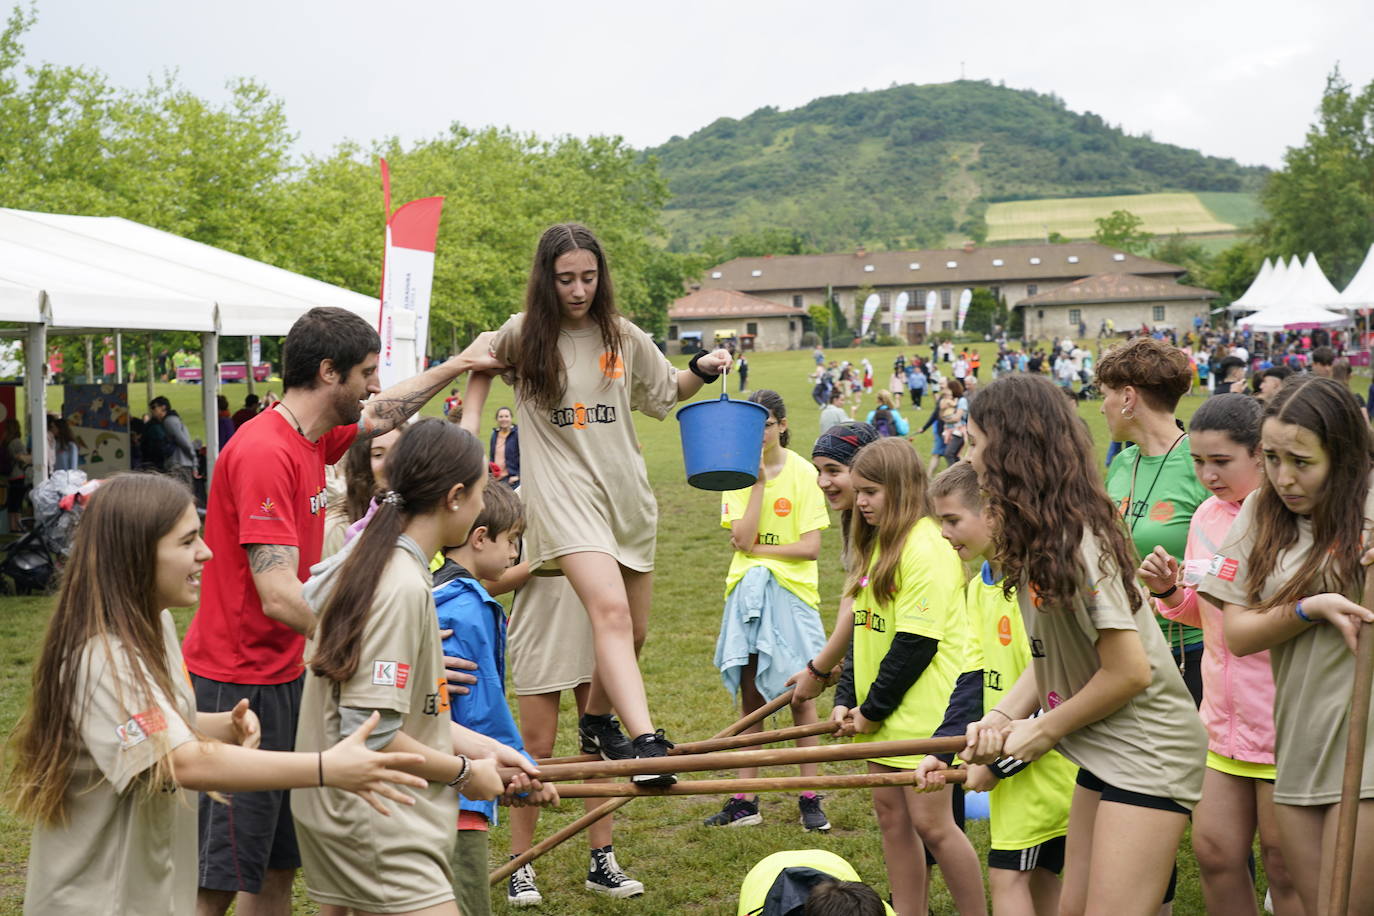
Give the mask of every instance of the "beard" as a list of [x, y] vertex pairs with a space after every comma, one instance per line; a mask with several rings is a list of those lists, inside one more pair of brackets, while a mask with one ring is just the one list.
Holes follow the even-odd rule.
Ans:
[[358, 397], [344, 385], [340, 385], [332, 400], [336, 426], [353, 425], [357, 424], [361, 416], [362, 410], [362, 405]]

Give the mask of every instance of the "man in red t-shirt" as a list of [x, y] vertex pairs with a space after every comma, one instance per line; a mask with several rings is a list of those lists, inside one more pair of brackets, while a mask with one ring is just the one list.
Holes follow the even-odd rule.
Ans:
[[[494, 368], [489, 335], [482, 335], [464, 353], [380, 393], [377, 372], [380, 336], [364, 319], [339, 308], [314, 308], [294, 323], [284, 345], [283, 397], [273, 407], [242, 424], [218, 458], [207, 504], [205, 539], [214, 555], [204, 569], [201, 604], [185, 637], [184, 654], [201, 712], [226, 711], [246, 696], [260, 721], [262, 749], [293, 750], [304, 672], [304, 640], [314, 627], [314, 614], [302, 596], [302, 584], [322, 554], [325, 509], [325, 465], [337, 462], [357, 438], [378, 435], [403, 423], [444, 386], [465, 372]], [[238, 896], [238, 914], [289, 914], [292, 884], [299, 861], [287, 792], [235, 793], [225, 805], [201, 794], [198, 915], [220, 916]]]

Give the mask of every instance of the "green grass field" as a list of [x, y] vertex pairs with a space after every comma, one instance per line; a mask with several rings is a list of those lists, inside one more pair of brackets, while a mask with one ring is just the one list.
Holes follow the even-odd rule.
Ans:
[[[763, 827], [703, 829], [700, 820], [718, 809], [721, 798], [639, 799], [616, 816], [616, 848], [622, 867], [647, 886], [645, 898], [621, 902], [592, 896], [582, 889], [587, 859], [585, 839], [573, 839], [535, 865], [546, 904], [535, 912], [550, 914], [706, 914], [724, 916], [735, 913], [738, 885], [749, 868], [766, 854], [783, 849], [825, 847], [847, 858], [864, 878], [886, 895], [885, 865], [867, 791], [832, 792], [825, 805], [835, 829], [827, 836], [805, 834], [798, 825], [794, 796], [765, 795]], [[635, 417], [660, 511], [655, 604], [642, 666], [657, 721], [677, 741], [709, 737], [739, 717], [712, 663], [722, 599], [722, 585], [730, 557], [726, 534], [718, 525], [719, 497], [686, 486], [676, 423]], [[30, 669], [41, 640], [50, 600], [41, 598], [0, 598], [0, 735], [9, 734], [27, 696]], [[779, 391], [791, 408], [792, 448], [807, 457], [817, 432], [818, 410], [809, 397], [810, 351], [756, 354], [750, 357], [750, 382]], [[0, 810], [0, 914], [20, 913], [29, 830]], [[831, 626], [841, 583], [837, 531], [824, 532], [821, 567], [822, 617]], [[1203, 913], [1195, 863], [1186, 844], [1180, 856], [1180, 894], [1174, 912], [1181, 915]], [[168, 395], [198, 435], [199, 388], [164, 384], [157, 391]], [[557, 754], [577, 753], [571, 697], [566, 696]], [[541, 837], [580, 815], [581, 803], [567, 803], [542, 817]], [[1106, 447], [1105, 425], [1096, 400], [1079, 407], [1103, 453]], [[933, 884], [932, 913], [955, 912], [938, 875]], [[881, 372], [900, 350], [871, 348], [862, 351]], [[504, 825], [491, 833], [493, 864], [503, 859], [508, 841]], [[988, 841], [986, 821], [970, 824], [969, 833], [982, 854]], [[509, 391], [499, 386], [490, 401], [487, 423], [498, 405], [509, 402]], [[913, 445], [925, 456], [931, 444], [931, 434], [913, 436]], [[1179, 414], [1187, 419], [1202, 398], [1185, 397]], [[857, 772], [860, 764], [824, 765], [822, 772]], [[992, 344], [982, 346], [985, 378], [995, 355]], [[503, 888], [492, 898], [495, 912], [507, 912]], [[300, 894], [295, 913], [313, 913], [316, 909]], [[226, 390], [236, 408], [243, 398], [242, 385]], [[923, 423], [931, 405], [927, 399], [926, 410], [911, 416], [914, 428]], [[859, 352], [833, 351], [829, 356], [857, 358]], [[137, 401], [144, 396], [142, 385], [131, 388]], [[830, 705], [828, 693], [820, 702], [823, 715]], [[439, 413], [437, 399], [425, 412]], [[189, 611], [178, 618], [184, 628]]]
[[1187, 235], [1231, 232], [1253, 221], [1260, 214], [1254, 195], [1239, 193], [1212, 193], [1170, 192], [1150, 194], [999, 202], [990, 205], [986, 215], [989, 242], [1045, 238], [1046, 232], [1057, 232], [1070, 239], [1090, 239], [1096, 229], [1095, 220], [1117, 210], [1127, 210], [1144, 220], [1143, 230], [1158, 236], [1182, 232]]

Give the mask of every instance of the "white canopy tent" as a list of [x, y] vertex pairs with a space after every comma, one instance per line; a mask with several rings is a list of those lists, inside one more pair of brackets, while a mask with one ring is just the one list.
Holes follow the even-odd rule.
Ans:
[[1263, 291], [1270, 281], [1275, 269], [1270, 259], [1266, 256], [1257, 275], [1244, 293], [1230, 304], [1226, 310], [1233, 313], [1253, 310], [1261, 306], [1251, 304], [1258, 302], [1263, 295]]
[[1303, 265], [1299, 280], [1289, 292], [1289, 300], [1301, 305], [1310, 305], [1325, 309], [1336, 305], [1340, 299], [1340, 294], [1330, 282], [1317, 261], [1314, 254], [1309, 252], [1306, 260]]
[[1342, 293], [1337, 304], [1343, 309], [1352, 310], [1374, 308], [1374, 244], [1370, 249], [1360, 268]]
[[[0, 320], [27, 324], [26, 378], [43, 378], [47, 329], [93, 333], [138, 330], [194, 331], [201, 334], [207, 471], [211, 470], [217, 453], [218, 335], [285, 335], [297, 318], [311, 307], [329, 305], [352, 311], [375, 325], [379, 308], [376, 299], [120, 218], [69, 216], [0, 209]], [[414, 349], [413, 313], [401, 313], [396, 332], [399, 346]], [[31, 417], [44, 416], [46, 385], [26, 385]], [[43, 468], [44, 436], [34, 436], [35, 468]]]
[[1274, 306], [1257, 312], [1240, 319], [1238, 323], [1240, 327], [1262, 332], [1274, 332], [1278, 331], [1349, 326], [1352, 320], [1347, 316], [1311, 305], [1293, 304]]

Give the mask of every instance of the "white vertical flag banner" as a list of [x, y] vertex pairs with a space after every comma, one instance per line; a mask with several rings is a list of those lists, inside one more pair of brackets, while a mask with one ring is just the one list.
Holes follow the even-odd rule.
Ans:
[[866, 337], [872, 320], [878, 310], [881, 300], [878, 294], [875, 293], [868, 296], [863, 305], [861, 329], [860, 337]]
[[936, 333], [937, 329], [936, 324], [936, 314], [938, 306], [938, 295], [936, 291], [932, 290], [927, 293], [925, 304], [925, 326], [927, 338]]
[[964, 326], [966, 317], [971, 303], [972, 295], [972, 290], [967, 288], [962, 291], [959, 301], [957, 319], [957, 328], [962, 333]]
[[897, 296], [892, 312], [891, 334], [905, 341], [906, 336], [903, 324], [910, 297], [907, 292], [903, 291]]
[[[439, 224], [444, 198], [432, 197], [415, 200], [390, 213], [390, 181], [386, 162], [381, 160], [385, 204], [388, 209], [386, 225], [378, 330], [381, 338], [379, 369], [381, 386], [385, 388], [424, 369], [428, 352], [429, 313]], [[399, 310], [414, 312], [414, 338], [411, 342], [397, 337], [395, 314]]]

